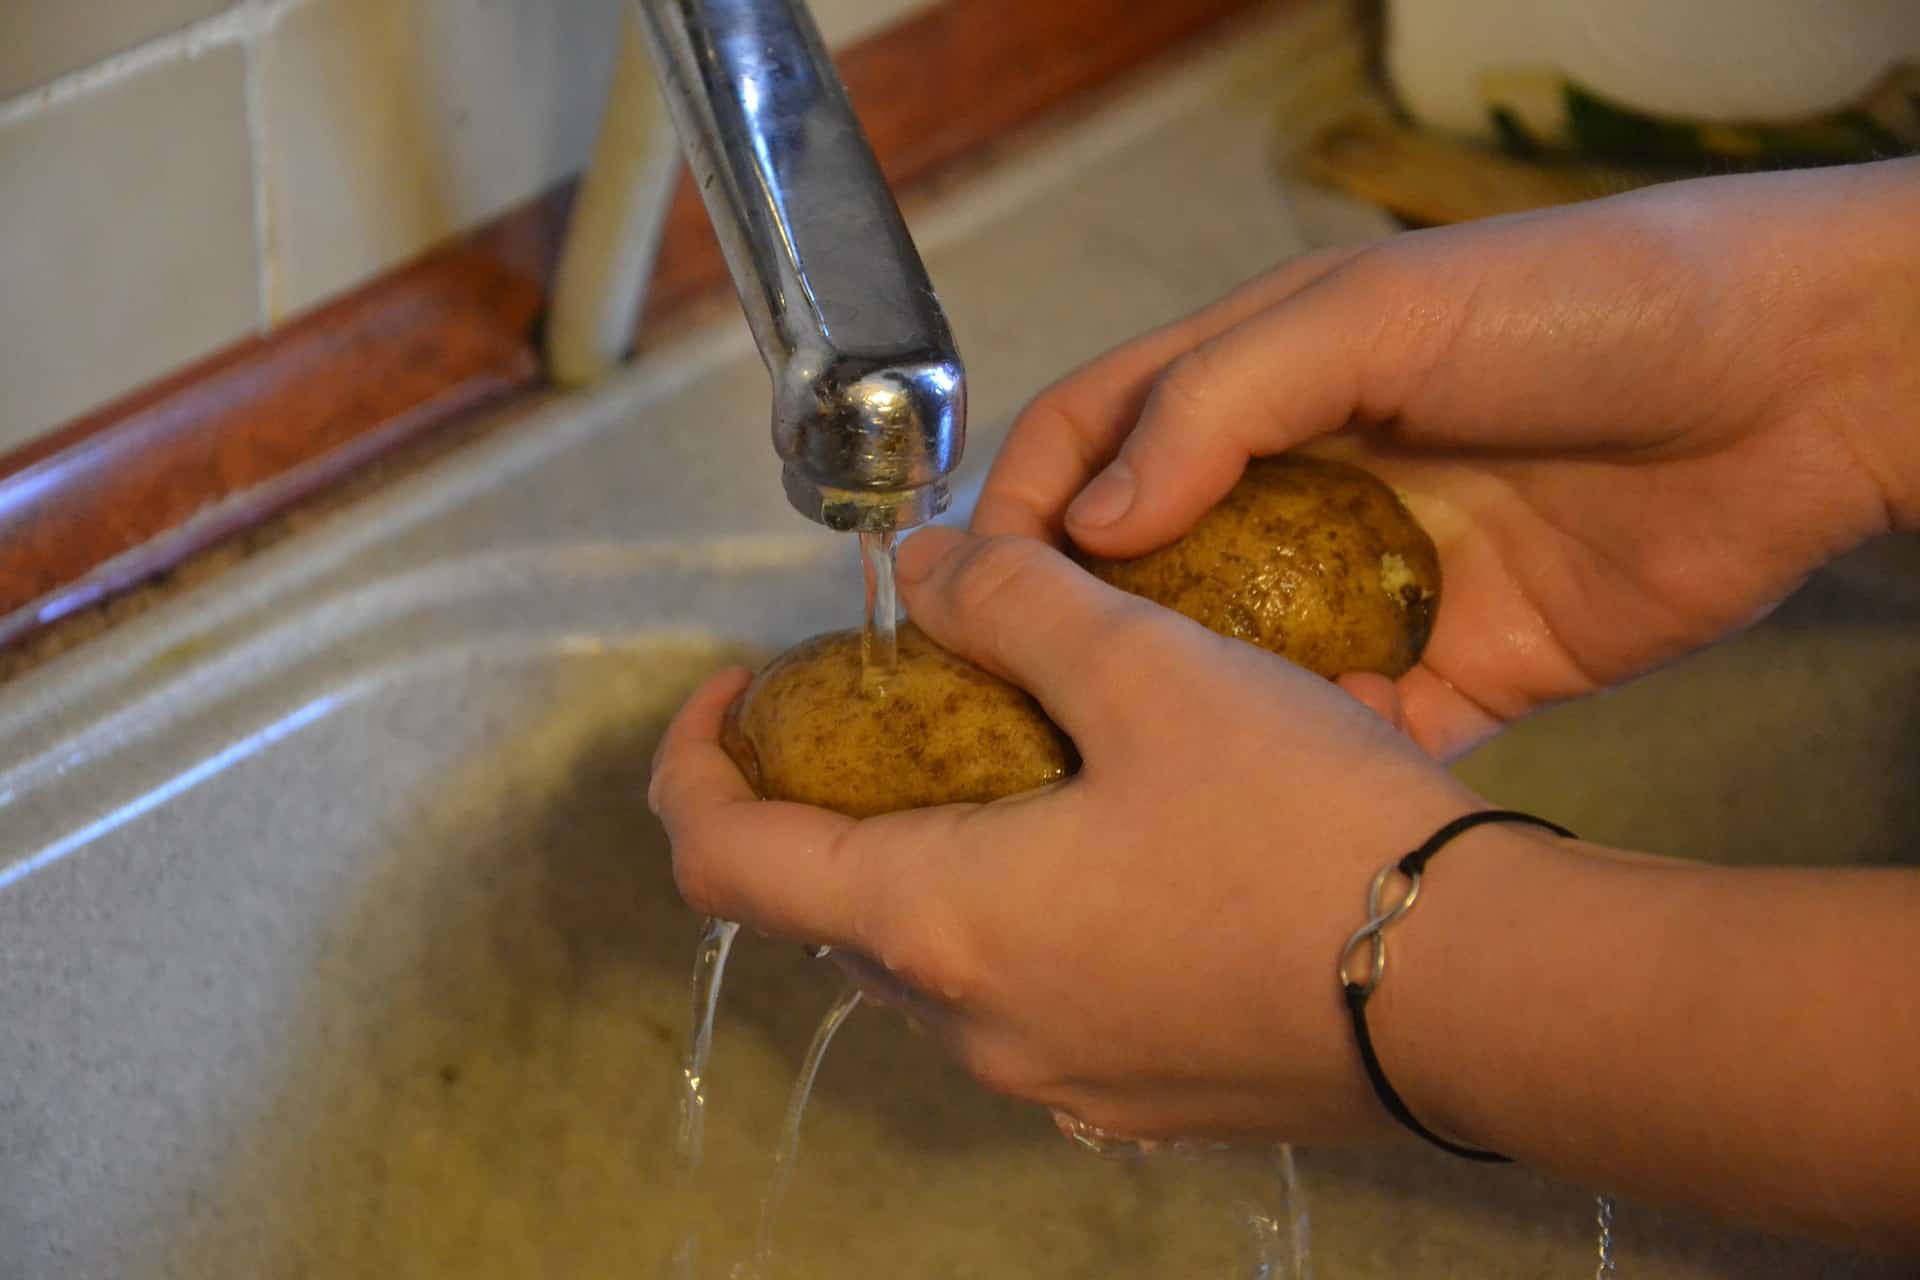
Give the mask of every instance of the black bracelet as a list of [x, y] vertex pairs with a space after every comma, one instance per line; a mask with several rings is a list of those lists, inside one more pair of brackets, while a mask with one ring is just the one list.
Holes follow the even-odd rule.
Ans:
[[[1342, 951], [1338, 972], [1362, 1062], [1372, 1086], [1387, 1111], [1402, 1124], [1428, 1142], [1456, 1156], [1484, 1163], [1510, 1163], [1508, 1156], [1455, 1143], [1435, 1133], [1417, 1119], [1387, 1079], [1372, 1042], [1365, 1018], [1365, 1005], [1383, 978], [1386, 964], [1386, 940], [1383, 930], [1411, 909], [1419, 893], [1421, 877], [1428, 862], [1450, 841], [1474, 827], [1497, 822], [1526, 824], [1543, 828], [1565, 838], [1576, 838], [1571, 831], [1543, 818], [1513, 810], [1488, 810], [1467, 814], [1444, 825], [1419, 847], [1380, 869], [1370, 884], [1367, 902], [1368, 922], [1353, 934]], [[1389, 878], [1397, 873], [1407, 882], [1401, 900], [1383, 912], [1379, 898]], [[1356, 981], [1349, 975], [1349, 961], [1362, 945], [1370, 945], [1370, 963], [1364, 980]]]

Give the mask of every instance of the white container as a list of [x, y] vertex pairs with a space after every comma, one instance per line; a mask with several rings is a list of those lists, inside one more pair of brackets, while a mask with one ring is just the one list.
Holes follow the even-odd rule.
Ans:
[[1616, 105], [1662, 117], [1715, 122], [1783, 122], [1847, 108], [1901, 63], [1920, 63], [1920, 3], [1910, 0], [1478, 0], [1388, 0], [1385, 66], [1400, 101], [1421, 124], [1485, 138], [1494, 132], [1480, 85], [1483, 74], [1531, 70], [1551, 71]]

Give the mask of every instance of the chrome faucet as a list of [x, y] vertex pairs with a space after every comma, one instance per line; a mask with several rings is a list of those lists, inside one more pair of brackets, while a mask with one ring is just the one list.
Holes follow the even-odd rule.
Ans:
[[788, 498], [804, 515], [837, 530], [902, 530], [939, 515], [949, 502], [947, 479], [962, 455], [965, 414], [964, 372], [945, 315], [804, 0], [636, 0], [659, 83], [773, 384], [773, 435]]

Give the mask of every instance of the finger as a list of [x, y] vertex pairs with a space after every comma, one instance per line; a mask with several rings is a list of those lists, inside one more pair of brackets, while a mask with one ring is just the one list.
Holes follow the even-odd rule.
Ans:
[[945, 1041], [957, 1034], [958, 1014], [935, 993], [916, 990], [877, 962], [849, 951], [834, 951], [831, 958], [849, 983], [857, 989], [868, 1004], [903, 1017], [914, 1032]]
[[939, 643], [1030, 692], [1067, 733], [1081, 743], [1103, 739], [1123, 727], [1120, 706], [1110, 687], [1113, 661], [1147, 657], [1139, 645], [1153, 624], [1154, 607], [1098, 581], [1058, 551], [1035, 539], [1011, 536], [980, 538], [945, 529], [928, 529], [907, 540], [899, 552], [898, 575], [911, 618]]
[[1276, 306], [1179, 356], [1157, 378], [1136, 426], [1111, 464], [1090, 482], [1068, 509], [1067, 530], [1076, 543], [1100, 555], [1140, 555], [1180, 536], [1236, 483], [1248, 458], [1277, 453], [1360, 420], [1390, 417], [1405, 385], [1395, 372], [1426, 358], [1422, 342], [1386, 341], [1386, 330], [1395, 321], [1388, 288], [1363, 274], [1365, 259], [1354, 259], [1323, 275]]
[[[694, 768], [710, 771], [701, 784], [746, 798], [753, 796], [750, 788], [729, 757], [718, 751], [719, 734], [728, 708], [750, 682], [753, 675], [745, 667], [734, 665], [712, 675], [693, 692], [668, 726], [651, 760], [647, 801], [649, 809], [659, 817], [664, 766], [670, 756], [683, 763], [690, 761]], [[708, 739], [714, 744], [719, 759], [688, 749]]]
[[902, 1017], [911, 1032], [934, 1042], [978, 1083], [994, 1091], [1031, 1101], [1045, 1078], [1030, 1069], [1031, 1060], [1015, 1040], [978, 1015], [933, 993], [914, 989], [877, 964], [858, 956], [835, 952], [835, 960], [850, 983], [867, 1003]]
[[720, 673], [696, 691], [671, 724], [662, 744], [649, 789], [648, 804], [663, 822], [672, 845], [676, 880], [687, 903], [707, 915], [748, 924], [769, 934], [801, 941], [846, 944], [853, 939], [847, 904], [834, 896], [834, 882], [810, 875], [838, 857], [853, 820], [822, 809], [759, 800], [719, 742], [726, 708], [744, 687], [748, 674], [738, 669]]
[[1407, 730], [1415, 742], [1432, 757], [1443, 762], [1452, 760], [1497, 734], [1508, 721], [1473, 700], [1425, 666], [1415, 668], [1399, 681], [1399, 699]]
[[973, 899], [969, 873], [987, 867], [991, 856], [1042, 838], [1045, 825], [1029, 804], [1016, 812], [962, 805], [892, 814], [859, 822], [825, 809], [757, 798], [719, 743], [726, 707], [741, 687], [740, 673], [725, 673], [699, 689], [669, 728], [649, 797], [672, 842], [676, 881], [689, 906], [708, 915], [741, 923], [773, 937], [848, 949], [869, 956], [920, 990], [944, 991], [958, 985], [951, 972], [959, 906]]
[[1114, 349], [1042, 392], [1017, 418], [988, 475], [971, 521], [971, 530], [984, 536], [1014, 534], [1058, 542], [1068, 502], [1114, 454], [1141, 414], [1156, 379], [1170, 361], [1285, 299], [1353, 257], [1357, 248], [1319, 250], [1291, 260], [1193, 314]]
[[874, 1006], [903, 1014], [913, 1014], [921, 997], [881, 966], [863, 956], [844, 950], [835, 950], [829, 954], [830, 961], [839, 969], [848, 982], [859, 990], [866, 1001]]
[[1370, 672], [1355, 672], [1341, 675], [1336, 682], [1344, 691], [1380, 716], [1397, 730], [1404, 732], [1406, 728], [1404, 709], [1397, 687], [1393, 681], [1385, 676]]

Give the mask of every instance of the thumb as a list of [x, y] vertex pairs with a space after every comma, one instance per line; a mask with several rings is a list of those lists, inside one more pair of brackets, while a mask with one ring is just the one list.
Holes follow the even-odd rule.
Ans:
[[1115, 667], [1135, 668], [1158, 650], [1165, 625], [1183, 621], [1099, 581], [1055, 549], [1035, 539], [1009, 535], [981, 539], [948, 529], [924, 529], [902, 545], [898, 557], [898, 578], [910, 615], [935, 641], [1030, 692], [1062, 728], [1083, 745], [1122, 728], [1124, 701], [1111, 692], [1131, 680]]
[[1371, 418], [1391, 412], [1363, 402], [1363, 392], [1378, 397], [1382, 384], [1371, 380], [1386, 326], [1379, 292], [1364, 279], [1368, 256], [1363, 253], [1277, 305], [1175, 358], [1160, 374], [1138, 420], [1113, 461], [1090, 482], [1067, 509], [1067, 530], [1077, 544], [1099, 555], [1122, 557], [1144, 554], [1180, 537], [1235, 484], [1249, 458], [1274, 454], [1343, 427], [1356, 417]]

